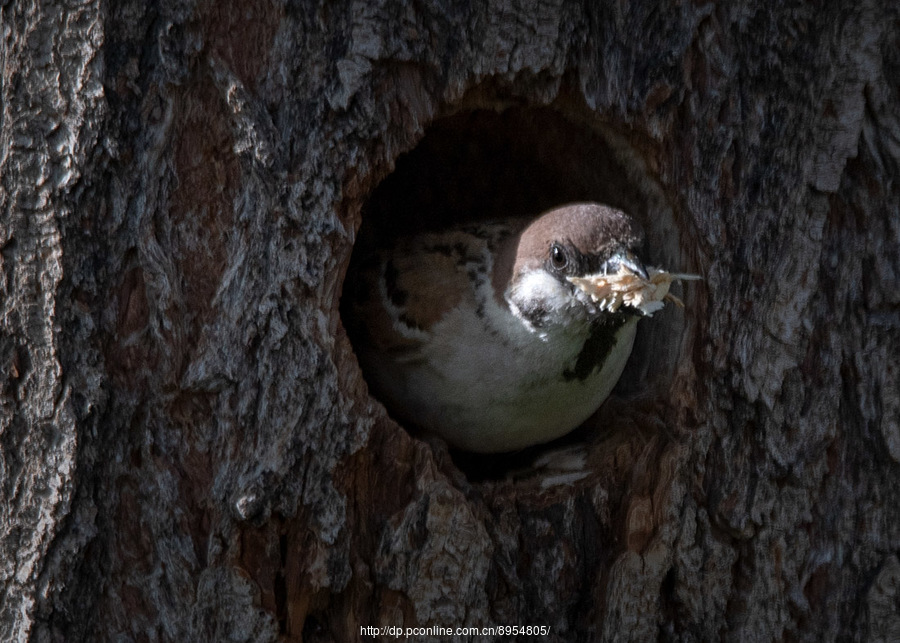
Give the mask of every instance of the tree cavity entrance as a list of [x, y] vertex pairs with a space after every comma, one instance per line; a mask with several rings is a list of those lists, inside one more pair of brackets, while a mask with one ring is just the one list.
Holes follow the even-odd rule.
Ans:
[[[504, 111], [480, 110], [462, 112], [433, 122], [415, 148], [397, 159], [394, 171], [376, 187], [363, 207], [363, 220], [354, 257], [375, 240], [421, 231], [436, 230], [459, 223], [518, 216], [531, 217], [555, 206], [578, 201], [594, 201], [620, 208], [635, 217], [643, 226], [649, 239], [644, 256], [649, 264], [680, 271], [684, 267], [673, 263], [680, 255], [672, 214], [655, 181], [648, 175], [637, 153], [626, 144], [627, 138], [600, 123], [568, 118], [553, 108], [511, 108]], [[631, 360], [614, 394], [628, 395], [644, 388], [646, 378], [672, 377], [678, 350], [659, 350], [669, 342], [657, 338], [683, 330], [683, 314], [667, 310], [641, 322]], [[351, 320], [342, 312], [352, 343], [355, 339], [352, 329], [364, 320]]]

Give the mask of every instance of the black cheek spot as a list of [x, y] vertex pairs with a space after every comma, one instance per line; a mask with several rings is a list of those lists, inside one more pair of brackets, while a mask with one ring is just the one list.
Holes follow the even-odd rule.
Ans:
[[424, 330], [424, 328], [414, 319], [410, 317], [404, 313], [399, 315], [398, 319], [407, 326], [414, 329], [419, 330]]
[[545, 327], [550, 314], [549, 310], [544, 307], [536, 300], [531, 302], [527, 302], [523, 305], [519, 307], [519, 311], [524, 318], [535, 328], [541, 328]]

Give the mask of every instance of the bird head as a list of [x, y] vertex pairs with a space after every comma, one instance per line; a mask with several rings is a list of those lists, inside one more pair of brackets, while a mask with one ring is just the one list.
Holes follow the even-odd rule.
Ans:
[[635, 313], [626, 306], [613, 313], [598, 305], [585, 283], [585, 278], [592, 275], [631, 273], [646, 281], [648, 273], [636, 254], [644, 236], [634, 220], [622, 211], [600, 204], [585, 203], [564, 206], [547, 212], [526, 226], [514, 240], [514, 259], [505, 296], [513, 311], [535, 329], [588, 324], [601, 315]]

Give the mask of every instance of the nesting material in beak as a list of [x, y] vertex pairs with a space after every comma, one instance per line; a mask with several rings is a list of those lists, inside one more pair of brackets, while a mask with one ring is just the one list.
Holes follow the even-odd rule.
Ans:
[[694, 280], [701, 279], [699, 275], [671, 273], [655, 268], [647, 268], [647, 279], [622, 263], [615, 274], [600, 273], [583, 277], [568, 277], [569, 281], [577, 286], [590, 296], [593, 302], [598, 303], [599, 308], [614, 313], [623, 305], [635, 308], [646, 316], [650, 316], [655, 312], [663, 308], [665, 301], [670, 301], [683, 308], [683, 303], [669, 291], [672, 282], [678, 280]]

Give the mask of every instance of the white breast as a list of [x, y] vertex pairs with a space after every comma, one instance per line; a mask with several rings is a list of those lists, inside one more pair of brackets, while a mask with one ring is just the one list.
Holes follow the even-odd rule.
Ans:
[[617, 332], [615, 344], [602, 368], [584, 379], [562, 379], [561, 374], [574, 363], [589, 334], [589, 324], [575, 324], [574, 328], [537, 331], [491, 296], [485, 296], [483, 311], [488, 323], [471, 308], [456, 309], [431, 328], [429, 340], [414, 361], [391, 362], [387, 356], [379, 357], [379, 386], [393, 407], [402, 409], [407, 419], [442, 436], [453, 445], [475, 452], [510, 451], [551, 440], [571, 431], [589, 417], [607, 397], [621, 374], [632, 348], [637, 319], [628, 320]]

